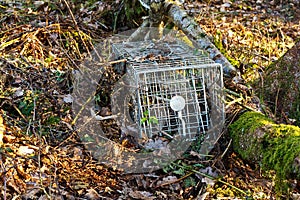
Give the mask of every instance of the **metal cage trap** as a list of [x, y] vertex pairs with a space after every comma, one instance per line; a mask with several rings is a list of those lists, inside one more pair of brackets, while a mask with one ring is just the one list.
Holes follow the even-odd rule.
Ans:
[[139, 138], [150, 137], [161, 135], [172, 138], [176, 135], [192, 139], [201, 134], [205, 134], [210, 130], [224, 122], [224, 106], [222, 101], [223, 97], [222, 89], [223, 83], [222, 66], [210, 59], [203, 51], [193, 48], [180, 39], [172, 38], [163, 38], [159, 40], [133, 41], [124, 41], [112, 44], [112, 51], [116, 58], [126, 59], [126, 66], [122, 65], [126, 72], [122, 78], [117, 84], [112, 95], [113, 114], [118, 115], [117, 120], [121, 127], [136, 133]]

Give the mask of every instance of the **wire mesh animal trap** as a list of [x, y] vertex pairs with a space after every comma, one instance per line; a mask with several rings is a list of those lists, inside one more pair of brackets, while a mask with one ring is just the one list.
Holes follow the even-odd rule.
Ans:
[[223, 85], [222, 66], [210, 59], [203, 52], [191, 47], [181, 40], [172, 38], [165, 39], [130, 42], [121, 42], [112, 44], [112, 50], [116, 58], [127, 59], [126, 64], [121, 66], [126, 72], [122, 79], [116, 86], [112, 95], [113, 113], [118, 116], [117, 120], [122, 128], [127, 131], [136, 132], [139, 138], [147, 137], [150, 138], [157, 135], [161, 135], [172, 138], [176, 135], [193, 139], [200, 134], [204, 134], [211, 129], [218, 125], [223, 124], [224, 120], [224, 106], [222, 101], [223, 97], [222, 89]]

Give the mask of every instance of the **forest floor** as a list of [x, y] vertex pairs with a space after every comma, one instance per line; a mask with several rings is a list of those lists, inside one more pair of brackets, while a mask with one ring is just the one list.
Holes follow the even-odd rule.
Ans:
[[[198, 158], [195, 152], [173, 163], [161, 170], [143, 174], [123, 174], [117, 169], [108, 168], [95, 160], [86, 150], [73, 125], [72, 102], [70, 95], [72, 88], [73, 73], [91, 52], [96, 44], [104, 40], [115, 32], [132, 28], [141, 22], [125, 18], [124, 1], [79, 1], [75, 4], [70, 1], [15, 1], [15, 3], [0, 1], [0, 154], [1, 164], [0, 168], [1, 178], [0, 186], [2, 199], [205, 199], [276, 199], [274, 172], [262, 172], [258, 166], [242, 160], [234, 152], [225, 128], [222, 136], [209, 156], [205, 159]], [[197, 21], [220, 50], [241, 73], [248, 92], [255, 81], [259, 81], [260, 75], [268, 66], [282, 56], [287, 50], [293, 46], [300, 35], [300, 16], [299, 1], [255, 1], [230, 1], [212, 0], [209, 1], [186, 2], [183, 6]], [[229, 98], [226, 107], [226, 127], [230, 124], [240, 110], [246, 107], [241, 105], [251, 106], [249, 101], [255, 93], [255, 88], [253, 88], [254, 94], [243, 91], [234, 91], [244, 96], [240, 102]], [[299, 183], [288, 179], [291, 184], [291, 192], [276, 197], [298, 199], [300, 191]], [[142, 15], [145, 11], [140, 6], [138, 14]]]

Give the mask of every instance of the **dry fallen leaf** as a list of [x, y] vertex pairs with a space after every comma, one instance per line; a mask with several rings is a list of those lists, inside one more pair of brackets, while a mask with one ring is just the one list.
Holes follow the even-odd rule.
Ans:
[[9, 177], [6, 182], [6, 185], [12, 188], [13, 190], [14, 191], [18, 193], [21, 193], [21, 191], [20, 191], [18, 186], [17, 183], [16, 183], [14, 178], [13, 177]]
[[35, 189], [31, 189], [26, 191], [26, 194], [22, 195], [22, 199], [30, 199], [40, 192], [42, 190], [39, 188], [33, 188]]
[[[3, 142], [8, 143], [13, 143], [16, 139], [16, 137], [12, 135], [4, 135], [3, 133]], [[1, 138], [1, 129], [0, 131], [0, 140]]]
[[91, 188], [91, 189], [86, 190], [89, 191], [85, 194], [85, 198], [93, 200], [100, 199], [100, 195], [95, 190]]
[[23, 166], [22, 165], [18, 165], [17, 164], [16, 169], [18, 173], [23, 179], [28, 180], [32, 177], [27, 173], [25, 172]]
[[148, 200], [152, 200], [156, 198], [157, 197], [153, 196], [150, 192], [144, 191], [131, 191], [129, 194], [129, 196], [135, 199]]
[[24, 90], [21, 88], [17, 88], [14, 94], [12, 95], [15, 97], [20, 97], [24, 95]]
[[73, 102], [73, 98], [71, 94], [68, 94], [64, 96], [63, 99], [65, 103], [72, 103]]
[[17, 153], [18, 155], [23, 156], [30, 154], [33, 154], [34, 153], [34, 149], [32, 149], [27, 146], [20, 146]]

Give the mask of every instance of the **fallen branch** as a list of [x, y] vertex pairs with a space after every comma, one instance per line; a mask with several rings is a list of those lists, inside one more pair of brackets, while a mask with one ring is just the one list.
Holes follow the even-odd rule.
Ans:
[[[164, 20], [165, 17], [169, 18], [174, 24], [178, 27], [187, 35], [196, 41], [197, 47], [204, 50], [208, 53], [210, 58], [216, 62], [222, 64], [224, 73], [224, 75], [232, 78], [235, 77], [234, 81], [238, 81], [240, 79], [240, 75], [227, 59], [226, 57], [221, 54], [221, 53], [209, 39], [205, 32], [193, 18], [189, 17], [186, 11], [180, 8], [179, 4], [175, 4], [173, 1], [161, 0], [151, 0], [148, 4], [143, 3], [142, 5], [147, 8], [150, 8], [149, 14], [151, 22], [156, 22]], [[145, 2], [144, 0], [139, 2]]]

